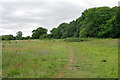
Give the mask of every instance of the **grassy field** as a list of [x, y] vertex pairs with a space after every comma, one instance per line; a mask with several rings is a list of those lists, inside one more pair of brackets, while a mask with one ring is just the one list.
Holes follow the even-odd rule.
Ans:
[[2, 48], [2, 68], [3, 72], [2, 73], [3, 77], [7, 78], [8, 77], [21, 78], [19, 77], [26, 78], [72, 78], [117, 78], [118, 76], [118, 40], [116, 39], [91, 39], [87, 41], [76, 42], [72, 42], [61, 40], [31, 40], [11, 41], [3, 41]]

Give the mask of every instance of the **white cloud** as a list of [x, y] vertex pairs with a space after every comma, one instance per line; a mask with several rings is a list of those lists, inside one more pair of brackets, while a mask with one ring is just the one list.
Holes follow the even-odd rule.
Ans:
[[28, 15], [24, 13], [26, 12], [19, 10], [15, 12], [11, 15], [14, 16], [25, 16]]

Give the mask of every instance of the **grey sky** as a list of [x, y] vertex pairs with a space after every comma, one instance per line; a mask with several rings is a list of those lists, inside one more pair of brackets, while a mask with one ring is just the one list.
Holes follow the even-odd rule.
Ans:
[[49, 30], [50, 30], [55, 27], [56, 27], [61, 23], [65, 22], [69, 22], [76, 19], [76, 18], [80, 17], [81, 13], [82, 12], [86, 9], [94, 7], [106, 6], [113, 7], [118, 5], [119, 0], [30, 0], [27, 2], [28, 0], [1, 0], [0, 3], [0, 22], [0, 35], [13, 34], [15, 36], [17, 31], [21, 31], [23, 32], [23, 36], [31, 36], [32, 33], [31, 33], [33, 29], [36, 29], [38, 27], [43, 27], [48, 29]]

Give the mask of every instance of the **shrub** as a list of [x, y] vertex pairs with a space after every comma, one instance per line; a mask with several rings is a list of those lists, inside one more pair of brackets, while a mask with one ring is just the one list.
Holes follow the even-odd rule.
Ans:
[[67, 38], [63, 41], [75, 42], [87, 41], [87, 38]]
[[3, 37], [2, 35], [2, 40], [14, 40], [14, 39], [13, 35], [4, 35]]

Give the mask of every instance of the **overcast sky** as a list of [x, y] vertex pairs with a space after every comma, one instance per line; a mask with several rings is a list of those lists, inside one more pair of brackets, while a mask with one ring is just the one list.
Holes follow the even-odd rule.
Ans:
[[119, 0], [30, 0], [27, 2], [28, 0], [1, 0], [0, 3], [0, 35], [4, 35], [11, 34], [15, 36], [17, 31], [21, 31], [23, 32], [23, 36], [31, 36], [32, 33], [31, 33], [33, 29], [36, 29], [38, 27], [43, 27], [48, 29], [49, 30], [48, 33], [52, 28], [56, 27], [61, 23], [65, 22], [69, 23], [70, 21], [74, 20], [79, 17], [80, 17], [81, 13], [82, 12], [86, 9], [96, 7], [108, 6], [111, 7], [118, 6], [118, 4]]

